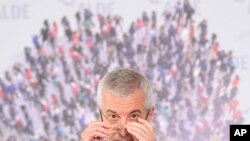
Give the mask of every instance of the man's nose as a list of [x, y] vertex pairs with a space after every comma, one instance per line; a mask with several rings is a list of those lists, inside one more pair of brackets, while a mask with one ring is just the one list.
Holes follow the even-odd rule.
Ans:
[[126, 118], [122, 118], [120, 122], [120, 128], [119, 132], [120, 130], [120, 135], [125, 136], [129, 133], [128, 132], [126, 128], [125, 127], [126, 123], [127, 125], [127, 119]]
[[123, 126], [120, 130], [120, 135], [125, 137], [126, 135], [127, 137], [128, 133], [127, 129]]

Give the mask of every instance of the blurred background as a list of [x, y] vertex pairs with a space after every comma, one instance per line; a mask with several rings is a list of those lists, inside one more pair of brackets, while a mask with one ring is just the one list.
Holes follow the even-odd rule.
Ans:
[[41, 1], [35, 0], [0, 0], [0, 126], [0, 141], [75, 141], [80, 140], [79, 135], [88, 123], [99, 118], [95, 101], [96, 88], [101, 77], [107, 72], [117, 67], [129, 67], [143, 74], [149, 78], [154, 88], [156, 110], [153, 121], [158, 140], [179, 141], [225, 141], [229, 140], [229, 124], [250, 124], [250, 105], [249, 101], [250, 65], [250, 0], [125, 0], [45, 0]]

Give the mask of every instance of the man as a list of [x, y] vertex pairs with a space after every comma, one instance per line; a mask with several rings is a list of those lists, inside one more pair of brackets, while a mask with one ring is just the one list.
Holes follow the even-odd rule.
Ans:
[[156, 139], [153, 128], [151, 122], [152, 116], [154, 111], [153, 100], [153, 92], [150, 83], [147, 78], [146, 78], [140, 74], [128, 69], [117, 69], [105, 75], [101, 80], [98, 86], [97, 93], [97, 102], [99, 109], [101, 121], [97, 121], [93, 122], [85, 129], [81, 135], [82, 141], [156, 141]]

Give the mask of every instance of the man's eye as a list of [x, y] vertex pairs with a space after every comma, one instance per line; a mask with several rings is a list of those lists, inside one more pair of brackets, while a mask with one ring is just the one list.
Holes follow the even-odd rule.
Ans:
[[108, 115], [108, 118], [111, 120], [115, 120], [119, 117], [117, 115], [111, 114], [113, 115]]
[[137, 114], [133, 114], [132, 116], [131, 114], [131, 119], [136, 119], [140, 116]]

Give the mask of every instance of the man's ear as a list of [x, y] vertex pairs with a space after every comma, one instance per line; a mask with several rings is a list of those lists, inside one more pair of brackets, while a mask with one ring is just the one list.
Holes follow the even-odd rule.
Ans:
[[151, 122], [153, 114], [155, 109], [153, 105], [152, 107], [150, 107], [147, 120], [149, 122]]

